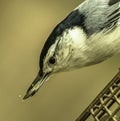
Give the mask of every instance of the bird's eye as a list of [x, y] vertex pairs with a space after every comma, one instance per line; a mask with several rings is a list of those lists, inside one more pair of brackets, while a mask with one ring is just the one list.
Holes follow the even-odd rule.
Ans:
[[51, 64], [55, 64], [56, 60], [55, 57], [51, 57], [49, 60], [50, 65]]

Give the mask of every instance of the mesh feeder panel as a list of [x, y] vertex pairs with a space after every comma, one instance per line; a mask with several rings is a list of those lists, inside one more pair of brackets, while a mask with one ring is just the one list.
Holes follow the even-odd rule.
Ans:
[[107, 85], [98, 95], [93, 101], [84, 111], [77, 119], [76, 121], [120, 121], [120, 70], [115, 76]]

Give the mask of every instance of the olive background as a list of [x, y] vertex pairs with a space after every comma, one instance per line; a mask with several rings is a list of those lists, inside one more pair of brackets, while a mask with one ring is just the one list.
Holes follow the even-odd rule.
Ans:
[[80, 114], [90, 103], [105, 86], [114, 76], [118, 71], [119, 66], [120, 68], [120, 55], [115, 56], [106, 61], [96, 65], [76, 70], [70, 72], [60, 73], [52, 76], [41, 88], [36, 95], [24, 101], [22, 99], [27, 89], [37, 74], [39, 69], [39, 60], [40, 52], [42, 48], [44, 43], [51, 32], [55, 26], [69, 14], [74, 8], [78, 6], [81, 2], [80, 0], [45, 0], [0, 0], [0, 121], [74, 121]]

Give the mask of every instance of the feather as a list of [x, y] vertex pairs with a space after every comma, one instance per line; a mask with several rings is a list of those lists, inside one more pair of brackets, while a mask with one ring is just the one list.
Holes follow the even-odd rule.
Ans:
[[109, 3], [110, 6], [117, 3], [118, 2], [120, 2], [120, 0], [110, 0]]
[[110, 30], [116, 26], [120, 18], [120, 0], [86, 0], [82, 5], [77, 8], [78, 9], [80, 13], [82, 13], [85, 17], [86, 18], [84, 24], [89, 34], [88, 36], [92, 36], [91, 35], [99, 32], [103, 30], [107, 31]]
[[120, 17], [120, 2], [116, 2], [116, 3], [111, 6], [110, 5], [109, 11], [113, 11], [111, 12], [110, 13], [107, 17], [108, 18], [105, 24], [105, 28], [109, 28], [109, 29], [114, 28], [119, 25], [118, 24]]

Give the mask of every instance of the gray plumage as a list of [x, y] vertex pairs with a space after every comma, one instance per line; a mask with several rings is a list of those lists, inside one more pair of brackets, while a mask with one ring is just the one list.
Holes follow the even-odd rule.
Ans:
[[58, 72], [67, 71], [80, 68], [87, 66], [92, 65], [99, 63], [116, 54], [120, 53], [120, 0], [85, 0], [85, 1], [72, 11], [63, 21], [58, 24], [50, 35], [45, 43], [41, 52], [40, 59], [40, 71], [39, 71], [37, 76], [27, 91], [26, 95], [25, 95], [24, 99], [28, 98], [30, 96], [34, 95], [37, 91], [51, 74], [58, 73]]
[[[91, 35], [100, 31], [102, 30], [100, 29], [107, 29], [107, 27], [112, 27], [112, 24], [116, 22], [115, 21], [112, 23], [111, 24], [110, 18], [114, 17], [118, 12], [120, 15], [120, 13], [119, 11], [118, 11], [114, 13], [113, 12], [119, 9], [120, 9], [120, 3], [118, 1], [120, 0], [116, 0], [116, 5], [115, 3], [110, 6], [108, 3], [109, 3], [109, 0], [86, 0], [84, 3], [77, 8], [78, 9], [80, 13], [84, 14], [86, 17], [85, 21], [84, 23], [86, 27], [89, 32], [90, 36]], [[118, 18], [120, 18], [120, 16], [119, 14]], [[111, 2], [113, 1], [115, 0], [111, 0]]]

